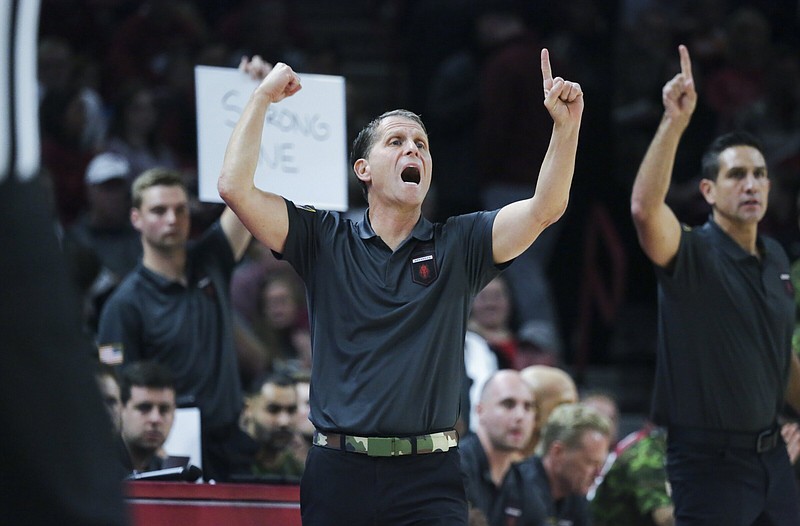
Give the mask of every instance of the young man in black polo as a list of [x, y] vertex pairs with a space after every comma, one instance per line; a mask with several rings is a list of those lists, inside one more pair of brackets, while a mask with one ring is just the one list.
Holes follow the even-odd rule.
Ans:
[[[717, 524], [749, 526], [753, 524], [800, 525], [800, 514], [789, 459], [776, 419], [784, 404], [790, 372], [799, 365], [790, 350], [795, 311], [788, 259], [778, 242], [758, 234], [758, 225], [766, 211], [770, 183], [764, 156], [754, 138], [737, 132], [717, 138], [704, 157], [700, 190], [713, 211], [707, 223], [695, 229], [681, 224], [665, 201], [678, 145], [697, 103], [688, 49], [680, 45], [681, 71], [663, 88], [664, 115], [636, 176], [630, 203], [641, 246], [655, 265], [659, 288], [659, 339], [653, 415], [656, 422], [668, 428], [667, 464], [677, 524]], [[794, 395], [789, 400], [797, 407]]]
[[[254, 188], [253, 181], [266, 114], [269, 106], [299, 91], [300, 79], [286, 64], [277, 64], [254, 91], [231, 137], [219, 182], [220, 195], [260, 241], [291, 263], [305, 282], [308, 292], [314, 345], [311, 388], [311, 419], [317, 430], [302, 482], [301, 497], [304, 524], [403, 524], [424, 520], [426, 524], [467, 524], [467, 507], [454, 427], [458, 416], [466, 323], [472, 298], [500, 269], [530, 246], [541, 231], [564, 214], [571, 184], [583, 105], [581, 86], [552, 76], [547, 51], [543, 49], [541, 63], [546, 107], [554, 120], [553, 136], [533, 196], [495, 211], [455, 217], [440, 225], [422, 218], [421, 207], [431, 183], [432, 163], [427, 134], [419, 117], [405, 110], [390, 111], [371, 122], [356, 138], [351, 158], [354, 171], [367, 194], [369, 208], [361, 222], [351, 222], [338, 213], [297, 206], [280, 196]], [[252, 62], [243, 61], [242, 69], [260, 78], [268, 68], [257, 56]]]
[[189, 242], [190, 224], [189, 195], [181, 174], [164, 168], [153, 168], [139, 175], [133, 183], [131, 222], [142, 237], [143, 260], [120, 284], [104, 305], [98, 328], [98, 343], [101, 355], [119, 352], [126, 364], [141, 360], [153, 360], [167, 366], [174, 376], [178, 400], [199, 406], [201, 412], [203, 457], [203, 469], [207, 479], [225, 480], [230, 474], [228, 450], [239, 440], [238, 421], [243, 402], [233, 335], [229, 289], [231, 273], [251, 239], [250, 234], [230, 209], [225, 209], [220, 218], [195, 241]]

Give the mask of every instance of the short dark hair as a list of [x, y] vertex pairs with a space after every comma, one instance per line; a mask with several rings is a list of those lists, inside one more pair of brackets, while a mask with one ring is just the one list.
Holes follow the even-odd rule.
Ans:
[[[350, 165], [353, 166], [358, 159], [366, 158], [377, 139], [376, 134], [378, 128], [384, 119], [391, 117], [400, 117], [408, 119], [418, 124], [427, 135], [427, 131], [421, 117], [417, 114], [408, 110], [402, 109], [394, 109], [386, 112], [375, 118], [366, 125], [358, 134], [353, 143], [350, 155]], [[367, 199], [368, 189], [366, 183], [358, 179], [364, 198]]]
[[281, 387], [295, 387], [297, 382], [295, 380], [290, 374], [282, 372], [273, 372], [262, 375], [254, 380], [250, 387], [250, 395], [258, 395], [261, 391], [264, 385], [271, 384]]
[[165, 366], [159, 363], [151, 361], [134, 362], [122, 368], [120, 375], [120, 399], [124, 406], [131, 397], [131, 388], [134, 386], [155, 389], [171, 389], [175, 391], [175, 383], [174, 378], [170, 370]]
[[702, 177], [714, 181], [717, 179], [720, 165], [719, 161], [719, 157], [722, 152], [728, 148], [736, 146], [748, 146], [756, 149], [763, 154], [763, 148], [761, 143], [756, 137], [745, 131], [739, 130], [718, 136], [709, 146], [702, 157]]
[[147, 170], [141, 173], [134, 181], [132, 187], [132, 206], [135, 208], [140, 208], [142, 203], [142, 195], [145, 190], [155, 186], [176, 186], [182, 188], [184, 192], [188, 194], [188, 190], [182, 175], [178, 172], [174, 170], [160, 167], [156, 167]]

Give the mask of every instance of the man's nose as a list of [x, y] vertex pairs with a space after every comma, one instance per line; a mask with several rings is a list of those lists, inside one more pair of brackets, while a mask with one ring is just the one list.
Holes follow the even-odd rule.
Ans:
[[147, 417], [148, 421], [155, 422], [161, 421], [162, 419], [162, 415], [158, 408], [153, 408], [152, 410], [147, 413]]
[[748, 190], [752, 190], [756, 188], [758, 180], [754, 173], [748, 172], [745, 178], [744, 183], [744, 187]]
[[287, 411], [281, 411], [278, 416], [278, 424], [283, 427], [287, 427], [292, 424], [294, 419], [292, 415]]

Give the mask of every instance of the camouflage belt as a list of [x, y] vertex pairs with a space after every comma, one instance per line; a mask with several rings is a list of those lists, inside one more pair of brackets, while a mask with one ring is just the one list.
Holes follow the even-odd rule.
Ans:
[[445, 452], [458, 445], [458, 433], [454, 430], [424, 435], [405, 437], [361, 437], [329, 432], [323, 432], [316, 430], [313, 436], [313, 444], [317, 446], [380, 457], [384, 457]]

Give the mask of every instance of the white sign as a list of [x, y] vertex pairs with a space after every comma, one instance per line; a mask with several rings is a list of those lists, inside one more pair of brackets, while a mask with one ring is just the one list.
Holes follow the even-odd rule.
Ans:
[[[347, 162], [344, 77], [336, 76], [301, 74], [302, 89], [294, 95], [270, 106], [266, 116], [259, 162], [256, 169], [255, 184], [258, 188], [284, 196], [299, 205], [309, 204], [321, 209], [347, 211], [347, 193], [348, 161]], [[222, 202], [216, 187], [222, 166], [225, 150], [232, 131], [258, 82], [236, 69], [204, 66], [195, 66], [198, 142], [199, 198], [203, 201]]]

